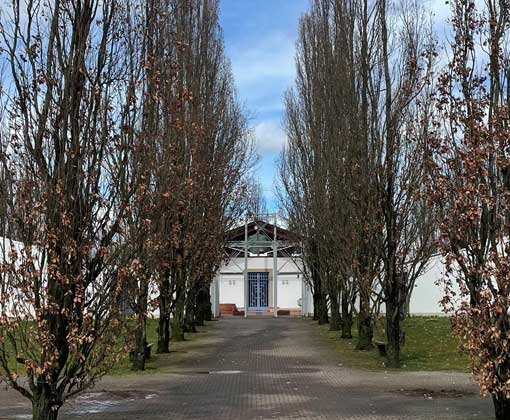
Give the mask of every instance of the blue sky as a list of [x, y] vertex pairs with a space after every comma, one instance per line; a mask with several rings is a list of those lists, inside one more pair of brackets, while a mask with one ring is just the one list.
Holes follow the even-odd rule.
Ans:
[[[224, 31], [226, 52], [231, 62], [240, 100], [245, 106], [251, 118], [250, 123], [255, 135], [260, 162], [257, 168], [257, 175], [264, 189], [266, 199], [270, 211], [275, 210], [277, 205], [274, 198], [274, 183], [277, 176], [276, 160], [285, 142], [285, 135], [282, 129], [283, 103], [282, 98], [285, 91], [292, 86], [295, 75], [294, 54], [300, 16], [308, 10], [310, 0], [222, 0], [220, 22]], [[440, 38], [445, 36], [444, 22], [449, 13], [449, 9], [444, 0], [423, 0], [429, 2], [430, 7], [435, 16], [436, 29]]]
[[295, 74], [294, 58], [299, 18], [308, 8], [309, 0], [221, 0], [221, 24], [224, 30], [226, 53], [231, 61], [240, 100], [246, 108], [250, 117], [250, 124], [253, 129], [260, 158], [256, 173], [264, 189], [267, 202], [270, 212], [276, 208], [273, 191], [276, 174], [276, 159], [286, 139], [281, 126], [283, 111], [282, 97], [285, 91], [292, 86]]

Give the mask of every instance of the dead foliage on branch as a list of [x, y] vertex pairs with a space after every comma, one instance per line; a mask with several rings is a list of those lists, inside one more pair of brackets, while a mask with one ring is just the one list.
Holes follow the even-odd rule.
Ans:
[[497, 420], [510, 417], [510, 375], [509, 320], [510, 302], [509, 261], [509, 175], [510, 162], [508, 153], [510, 137], [510, 59], [507, 48], [509, 40], [510, 4], [504, 1], [488, 0], [479, 5], [472, 1], [453, 1], [451, 22], [453, 30], [451, 45], [452, 55], [447, 67], [440, 75], [436, 104], [435, 126], [429, 138], [430, 158], [428, 162], [430, 203], [444, 208], [438, 220], [441, 234], [438, 242], [447, 264], [445, 283], [447, 292], [443, 302], [445, 310], [453, 316], [454, 333], [461, 338], [463, 349], [471, 356], [473, 371], [484, 393], [493, 396]]
[[[32, 401], [34, 419], [56, 419], [65, 399], [91, 385], [130, 349], [135, 370], [145, 367], [146, 319], [154, 304], [161, 312], [158, 351], [169, 351], [170, 319], [175, 340], [210, 316], [209, 285], [222, 260], [224, 235], [245, 209], [253, 151], [244, 112], [238, 103], [218, 21], [218, 1], [199, 0], [80, 1], [28, 2], [13, 0], [0, 13], [0, 66], [2, 70], [0, 170], [0, 213], [2, 229], [0, 267], [0, 377]], [[126, 303], [135, 319], [125, 319]]]

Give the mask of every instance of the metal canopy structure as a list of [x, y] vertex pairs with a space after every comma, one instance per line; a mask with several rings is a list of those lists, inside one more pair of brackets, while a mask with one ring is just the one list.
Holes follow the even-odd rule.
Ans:
[[[249, 299], [248, 259], [251, 254], [259, 256], [272, 254], [273, 260], [273, 313], [274, 317], [278, 317], [278, 302], [277, 289], [279, 269], [278, 268], [278, 257], [299, 258], [300, 252], [299, 240], [288, 230], [277, 227], [278, 216], [277, 212], [272, 214], [264, 214], [248, 215], [244, 221], [244, 225], [232, 230], [229, 234], [230, 239], [226, 243], [225, 251], [228, 257], [232, 260], [244, 256], [244, 268], [234, 262], [244, 276], [244, 316], [248, 317]], [[302, 274], [301, 272], [285, 274]]]

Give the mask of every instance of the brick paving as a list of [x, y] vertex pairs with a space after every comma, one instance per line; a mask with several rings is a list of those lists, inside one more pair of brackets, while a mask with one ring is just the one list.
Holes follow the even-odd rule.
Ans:
[[[419, 372], [413, 373], [373, 372], [342, 367], [341, 354], [334, 353], [331, 343], [319, 336], [316, 326], [312, 322], [298, 318], [284, 318], [274, 319], [261, 317], [245, 319], [229, 318], [214, 324], [201, 351], [193, 354], [172, 373], [106, 378], [97, 385], [95, 389], [69, 402], [62, 411], [61, 419], [150, 420], [164, 419], [181, 420], [203, 419], [214, 420], [264, 420], [268, 419], [317, 420], [343, 419], [348, 420], [391, 420], [492, 419], [491, 401], [479, 397], [477, 387], [466, 374], [458, 373]], [[12, 391], [0, 390], [0, 419], [29, 419], [29, 406]]]

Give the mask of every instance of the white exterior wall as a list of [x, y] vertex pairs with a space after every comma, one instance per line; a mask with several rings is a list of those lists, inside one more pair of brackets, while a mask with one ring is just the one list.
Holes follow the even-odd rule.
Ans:
[[440, 303], [444, 296], [444, 288], [441, 284], [437, 284], [438, 281], [442, 279], [445, 273], [445, 268], [442, 260], [440, 256], [434, 256], [430, 261], [426, 271], [418, 278], [411, 296], [409, 311], [411, 315], [439, 314], [443, 313]]
[[302, 298], [302, 282], [301, 278], [296, 278], [296, 276], [284, 275], [280, 275], [278, 281], [278, 300], [277, 298], [278, 307], [283, 308], [299, 308], [298, 300]]
[[[409, 308], [410, 315], [440, 315], [444, 314], [442, 307], [440, 303], [444, 296], [444, 288], [441, 281], [445, 273], [445, 267], [443, 262], [441, 256], [437, 255], [432, 257], [425, 271], [416, 281], [414, 290], [412, 291]], [[456, 292], [460, 292], [458, 286], [454, 283], [453, 287]], [[385, 305], [381, 305], [381, 312], [385, 314]]]
[[[273, 260], [272, 256], [264, 256], [260, 257], [256, 256], [250, 256], [248, 259], [248, 269], [255, 271], [273, 271]], [[228, 273], [240, 273], [244, 268], [244, 257], [238, 257], [230, 260], [227, 264], [223, 264], [219, 271], [221, 275]], [[299, 272], [298, 268], [291, 258], [278, 257], [278, 271], [282, 273], [289, 272]]]
[[[278, 257], [277, 308], [284, 309], [296, 309], [300, 308], [298, 300], [302, 299], [303, 293], [303, 276], [301, 273], [300, 266], [290, 258]], [[232, 259], [221, 267], [218, 274], [219, 288], [219, 304], [235, 304], [239, 308], [244, 308], [244, 276], [243, 274], [245, 261], [242, 257]], [[269, 272], [269, 303], [272, 308], [273, 304], [273, 260], [272, 256], [250, 256], [248, 259], [248, 271], [255, 272]]]
[[314, 310], [314, 304], [312, 291], [310, 285], [309, 285], [305, 282], [304, 281], [302, 285], [303, 291], [303, 315], [308, 316], [313, 316]]
[[[298, 302], [301, 298], [301, 305], [302, 313], [308, 315], [313, 314], [313, 298], [310, 288], [303, 280], [303, 274], [284, 274], [287, 273], [300, 273], [299, 267], [289, 258], [278, 258], [278, 269], [277, 304], [279, 309], [295, 309], [299, 308]], [[410, 311], [411, 315], [443, 314], [440, 302], [444, 295], [443, 286], [437, 283], [444, 276], [444, 265], [440, 256], [435, 256], [431, 260], [427, 269], [417, 280], [410, 301]], [[219, 293], [219, 304], [236, 304], [239, 310], [244, 308], [244, 278], [242, 273], [244, 269], [244, 257], [232, 259], [228, 264], [224, 264], [217, 275], [217, 289]], [[248, 271], [269, 271], [269, 285], [270, 297], [269, 301], [271, 308], [273, 304], [272, 295], [272, 275], [273, 261], [272, 257], [252, 257], [248, 258]], [[381, 308], [381, 313], [385, 312], [384, 303]], [[213, 285], [211, 295], [213, 295], [214, 287]]]
[[238, 276], [238, 275], [232, 276], [234, 275], [222, 276], [220, 273], [219, 280], [219, 303], [222, 304], [226, 303], [235, 304], [239, 308], [244, 307], [244, 279], [242, 275]]

